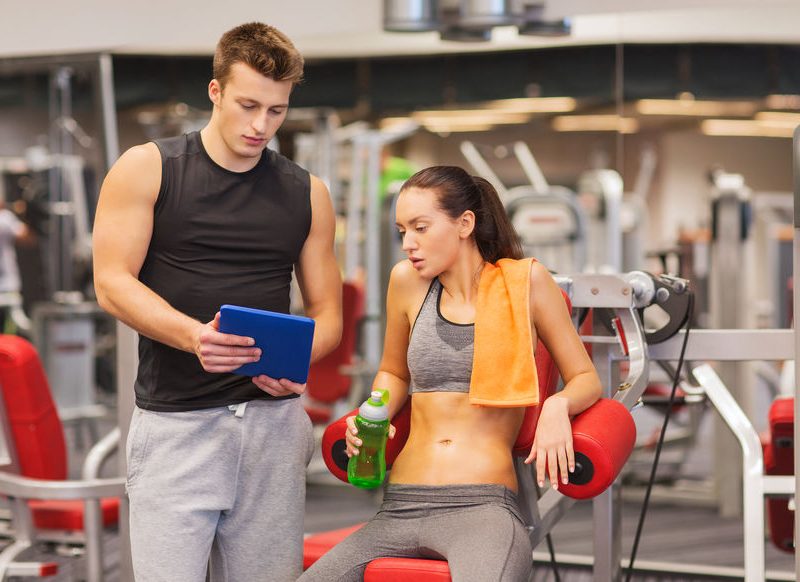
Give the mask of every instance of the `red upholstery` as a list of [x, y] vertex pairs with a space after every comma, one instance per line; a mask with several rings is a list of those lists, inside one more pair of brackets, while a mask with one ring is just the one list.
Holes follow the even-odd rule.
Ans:
[[634, 446], [636, 437], [636, 428], [632, 416], [626, 407], [618, 401], [604, 398], [599, 400], [588, 409], [573, 419], [573, 446], [576, 457], [576, 470], [567, 485], [560, 485], [559, 490], [564, 495], [578, 499], [585, 499], [597, 496], [610, 486], [616, 478], [627, 460]]
[[0, 382], [5, 406], [17, 452], [21, 475], [33, 478], [63, 480], [67, 478], [67, 466], [66, 449], [63, 431], [56, 407], [51, 397], [48, 383], [37, 353], [29, 342], [17, 336], [3, 335], [0, 339]]
[[369, 563], [364, 574], [364, 582], [448, 582], [452, 581], [447, 561], [416, 558], [379, 558]]
[[[27, 341], [17, 336], [0, 335], [0, 388], [11, 430], [21, 475], [28, 477], [51, 480], [65, 480], [67, 476], [67, 464], [66, 449], [62, 425], [50, 392], [49, 385], [35, 348]], [[83, 530], [83, 501], [29, 501], [35, 525], [44, 529]], [[118, 522], [119, 498], [102, 499], [103, 524], [108, 525]]]
[[[34, 524], [38, 529], [49, 529], [83, 531], [83, 503], [79, 501], [65, 500], [32, 500], [28, 502], [33, 514]], [[116, 524], [118, 520], [119, 510], [119, 498], [102, 498], [101, 503], [102, 523], [104, 527]]]
[[307, 569], [332, 547], [354, 532], [361, 528], [365, 524], [361, 523], [349, 527], [310, 535], [304, 541], [303, 570]]
[[[764, 444], [764, 463], [766, 475], [794, 475], [794, 442], [793, 438], [794, 410], [794, 397], [776, 399], [772, 404], [769, 411], [769, 434], [767, 440]], [[788, 509], [788, 498], [768, 498], [767, 503], [767, 511], [770, 536], [776, 547], [787, 552], [794, 552], [794, 513]]]
[[359, 324], [363, 317], [364, 307], [364, 293], [360, 287], [350, 282], [344, 282], [342, 289], [342, 315], [343, 323], [341, 340], [337, 348], [310, 367], [306, 393], [310, 401], [305, 404], [305, 409], [314, 424], [327, 424], [331, 419], [331, 404], [348, 395], [352, 382], [352, 376], [341, 372], [342, 367], [353, 365], [357, 342]]
[[342, 313], [343, 323], [341, 340], [337, 348], [311, 366], [307, 384], [307, 393], [313, 400], [326, 403], [332, 403], [346, 396], [349, 392], [352, 380], [350, 376], [340, 372], [341, 367], [353, 364], [357, 340], [359, 322], [363, 318], [364, 300], [364, 294], [361, 288], [352, 283], [344, 282], [342, 290]]

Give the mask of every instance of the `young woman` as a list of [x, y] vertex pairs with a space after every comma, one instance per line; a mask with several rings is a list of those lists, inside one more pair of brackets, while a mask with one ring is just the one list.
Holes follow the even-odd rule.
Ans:
[[[325, 555], [302, 576], [300, 581], [360, 581], [367, 563], [378, 557], [422, 557], [448, 560], [454, 582], [527, 581], [532, 565], [530, 541], [518, 510], [516, 496], [517, 485], [511, 452], [526, 409], [472, 405], [469, 400], [477, 296], [482, 269], [502, 258], [521, 259], [521, 249], [497, 193], [488, 182], [457, 167], [438, 166], [419, 171], [404, 184], [397, 201], [396, 221], [408, 258], [393, 267], [387, 298], [387, 324], [383, 358], [373, 386], [390, 390], [390, 415], [396, 414], [410, 394], [413, 401], [410, 433], [406, 444], [393, 466], [380, 510], [372, 520]], [[530, 269], [530, 319], [533, 347], [540, 338], [555, 360], [566, 386], [543, 403], [532, 450], [525, 462], [535, 462], [540, 485], [547, 473], [554, 489], [574, 468], [570, 417], [592, 405], [600, 396], [600, 381], [571, 322], [561, 292], [545, 267], [534, 261]], [[351, 416], [346, 436], [348, 456], [356, 454], [361, 443]], [[503, 382], [503, 369], [497, 369], [497, 382]]]

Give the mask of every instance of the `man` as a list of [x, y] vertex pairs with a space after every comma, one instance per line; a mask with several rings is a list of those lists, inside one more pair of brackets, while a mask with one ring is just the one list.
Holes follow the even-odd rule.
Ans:
[[286, 36], [265, 24], [249, 23], [224, 33], [214, 55], [214, 78], [207, 89], [213, 105], [212, 119], [201, 131], [134, 147], [118, 159], [105, 179], [99, 200], [94, 233], [95, 285], [100, 306], [140, 333], [136, 404], [127, 442], [132, 551], [136, 581], [204, 582], [208, 563], [211, 581], [293, 581], [301, 572], [305, 469], [313, 449], [311, 424], [297, 397], [306, 386], [264, 376], [248, 378], [230, 374], [235, 368], [263, 357], [251, 339], [218, 332], [219, 306], [226, 303], [287, 313], [293, 265], [308, 316], [317, 320], [311, 359], [320, 358], [335, 347], [341, 335], [341, 281], [333, 252], [334, 214], [327, 189], [321, 181], [265, 147], [286, 117], [292, 87], [302, 78], [303, 59]]

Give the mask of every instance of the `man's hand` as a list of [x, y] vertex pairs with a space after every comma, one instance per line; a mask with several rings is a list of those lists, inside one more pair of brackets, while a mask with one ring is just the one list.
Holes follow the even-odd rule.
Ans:
[[213, 320], [205, 324], [199, 324], [197, 338], [195, 342], [194, 351], [205, 371], [215, 373], [221, 373], [230, 372], [246, 364], [258, 361], [261, 356], [261, 349], [252, 347], [256, 341], [252, 338], [223, 333], [219, 332], [219, 322], [220, 314], [218, 311]]
[[306, 384], [299, 384], [286, 379], [275, 379], [265, 375], [262, 375], [252, 378], [253, 383], [261, 389], [271, 395], [276, 397], [285, 396], [292, 394], [301, 394], [305, 392]]

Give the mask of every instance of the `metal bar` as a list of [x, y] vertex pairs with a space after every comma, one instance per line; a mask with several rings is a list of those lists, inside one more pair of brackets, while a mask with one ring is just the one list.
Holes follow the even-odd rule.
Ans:
[[120, 428], [116, 427], [91, 448], [83, 464], [82, 475], [82, 479], [94, 479], [99, 477], [100, 469], [103, 463], [108, 457], [111, 454], [117, 450], [120, 440]]
[[620, 488], [617, 484], [613, 485], [592, 500], [593, 508], [593, 547], [595, 558], [593, 566], [593, 581], [598, 582], [615, 582], [621, 579], [620, 561], [621, 557], [621, 517]]
[[[793, 138], [793, 185], [794, 217], [793, 262], [793, 269], [795, 280], [800, 272], [800, 137], [800, 125], [795, 130]], [[800, 338], [796, 333], [794, 337], [792, 358], [795, 362], [795, 388], [794, 411], [794, 427], [793, 434], [795, 444], [800, 436], [800, 364]], [[800, 285], [794, 284], [793, 289], [793, 314], [800, 314]], [[800, 540], [800, 512], [794, 511], [794, 540]], [[794, 468], [800, 467], [800, 446], [794, 446]], [[797, 476], [800, 471], [795, 470], [795, 499], [800, 499], [800, 480]], [[800, 572], [800, 552], [795, 552], [795, 572]]]
[[[715, 329], [711, 330], [697, 329], [691, 331], [686, 350], [685, 359], [689, 361], [740, 361], [757, 360], [778, 361], [795, 359], [793, 347], [794, 331], [789, 329], [769, 330]], [[648, 346], [650, 360], [678, 361], [685, 332], [682, 330], [665, 342]]]
[[364, 324], [365, 342], [365, 358], [367, 365], [376, 370], [380, 362], [382, 346], [381, 320], [383, 300], [381, 286], [382, 269], [380, 251], [380, 233], [381, 227], [380, 206], [380, 156], [383, 145], [379, 132], [370, 132], [368, 142], [366, 207], [365, 232], [365, 274], [366, 278], [365, 293], [366, 320]]
[[527, 178], [536, 191], [542, 193], [547, 192], [550, 187], [540, 167], [536, 161], [529, 147], [525, 142], [518, 141], [514, 143], [513, 150]]
[[60, 500], [111, 497], [121, 497], [124, 493], [125, 479], [120, 477], [116, 478], [87, 480], [53, 481], [28, 478], [0, 472], [0, 492], [4, 495], [28, 499], [56, 499]]
[[[138, 337], [135, 331], [120, 321], [116, 325], [117, 348], [116, 363], [117, 372], [116, 376], [117, 390], [117, 416], [120, 433], [119, 449], [122, 453], [117, 455], [120, 475], [127, 475], [126, 442], [131, 419], [135, 407], [134, 388], [138, 365]], [[131, 556], [128, 505], [127, 495], [122, 495], [121, 500], [119, 520], [120, 552], [120, 582], [134, 582], [134, 577]]]
[[762, 478], [764, 495], [771, 496], [780, 496], [793, 495], [795, 478], [793, 475], [764, 475]]
[[554, 278], [559, 285], [569, 296], [573, 307], [624, 308], [631, 308], [633, 304], [633, 294], [630, 284], [619, 275], [595, 274], [575, 274], [567, 276], [555, 276]]
[[350, 190], [347, 201], [347, 232], [345, 242], [345, 279], [350, 280], [356, 279], [361, 261], [361, 245], [360, 234], [362, 230], [362, 209], [364, 190], [365, 161], [364, 156], [366, 149], [366, 138], [364, 134], [356, 136], [353, 140], [352, 147]]
[[86, 554], [87, 582], [102, 582], [103, 578], [103, 555], [102, 532], [102, 513], [100, 499], [88, 499], [84, 501], [84, 531], [86, 538]]
[[538, 502], [538, 508], [540, 515], [540, 527], [532, 531], [530, 536], [531, 542], [533, 547], [537, 547], [553, 529], [572, 506], [576, 500], [565, 496], [553, 489], [547, 489]]
[[502, 201], [508, 196], [508, 190], [486, 161], [481, 155], [473, 143], [468, 141], [463, 141], [460, 145], [460, 149], [462, 153], [477, 174], [481, 176], [491, 183], [495, 187]]
[[102, 117], [104, 138], [104, 150], [106, 166], [108, 170], [119, 156], [119, 143], [113, 79], [113, 62], [110, 54], [105, 53], [98, 56], [98, 67], [100, 88]]
[[742, 450], [742, 476], [744, 513], [743, 520], [745, 568], [745, 581], [750, 582], [763, 582], [765, 566], [764, 533], [764, 521], [763, 460], [760, 442], [757, 434], [744, 412], [713, 369], [709, 364], [704, 364], [693, 369], [693, 373], [722, 418], [739, 442]]
[[97, 63], [98, 53], [81, 53], [55, 56], [0, 58], [0, 74], [5, 75], [20, 73], [43, 73], [51, 71], [55, 67], [65, 65], [78, 68], [93, 69]]

